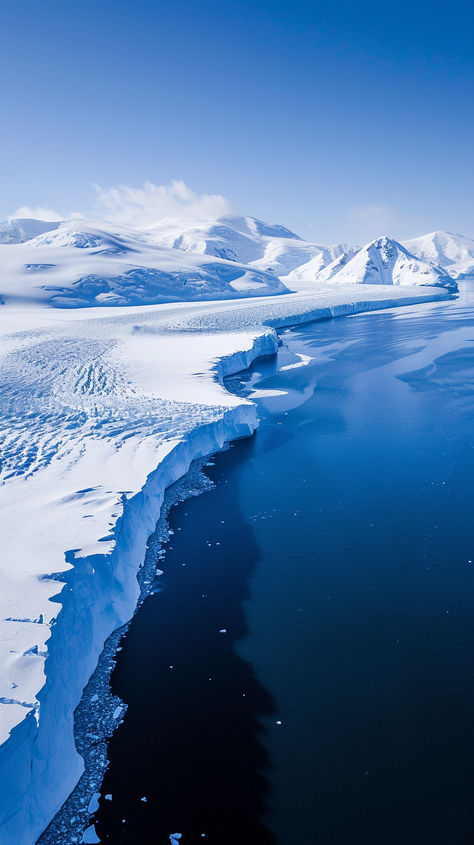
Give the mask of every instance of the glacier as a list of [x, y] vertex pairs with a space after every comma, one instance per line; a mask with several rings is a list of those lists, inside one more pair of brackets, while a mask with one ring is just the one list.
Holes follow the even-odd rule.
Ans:
[[143, 561], [146, 544], [158, 518], [165, 489], [187, 471], [193, 459], [219, 450], [228, 440], [253, 433], [258, 421], [253, 403], [229, 394], [222, 385], [224, 376], [245, 368], [257, 357], [277, 351], [276, 328], [305, 321], [445, 297], [446, 291], [380, 288], [357, 287], [335, 293], [291, 294], [242, 302], [168, 305], [78, 310], [7, 307], [0, 309], [2, 366], [2, 485], [0, 489], [3, 549], [0, 571], [0, 779], [0, 840], [7, 845], [31, 845], [63, 803], [83, 771], [73, 740], [73, 713], [109, 634], [132, 617], [138, 597], [137, 571]]
[[[223, 378], [248, 367], [256, 357], [274, 354], [278, 344], [277, 330], [289, 325], [451, 297], [449, 288], [384, 284], [315, 284], [299, 292], [288, 293], [276, 274], [235, 260], [149, 243], [149, 233], [80, 220], [54, 224], [42, 232], [20, 226], [14, 242], [0, 243], [0, 358], [1, 362], [0, 495], [3, 546], [0, 568], [0, 835], [1, 845], [33, 845], [73, 789], [84, 768], [74, 742], [74, 713], [109, 635], [133, 616], [139, 596], [137, 574], [143, 562], [147, 540], [156, 525], [166, 489], [186, 473], [193, 460], [221, 449], [229, 440], [252, 434], [258, 423], [255, 403], [227, 392]], [[122, 281], [131, 267], [167, 273], [166, 294], [138, 276]], [[295, 241], [290, 230], [258, 233], [253, 236]], [[97, 277], [106, 281], [108, 294], [96, 284]]]

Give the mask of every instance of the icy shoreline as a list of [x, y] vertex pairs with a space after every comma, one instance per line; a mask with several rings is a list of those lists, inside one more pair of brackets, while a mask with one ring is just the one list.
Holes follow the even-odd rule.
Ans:
[[[85, 770], [74, 790], [39, 839], [37, 845], [66, 845], [83, 842], [83, 831], [94, 824], [92, 819], [106, 770], [108, 743], [113, 733], [121, 723], [126, 714], [127, 704], [111, 692], [110, 679], [116, 664], [117, 653], [131, 623], [126, 623], [122, 628], [113, 632], [105, 643], [96, 668], [87, 685], [74, 715], [74, 734], [76, 746], [85, 763]], [[165, 558], [167, 544], [171, 538], [168, 520], [171, 509], [187, 499], [212, 489], [214, 485], [203, 471], [208, 462], [208, 457], [194, 461], [186, 474], [166, 490], [159, 519], [153, 535], [148, 540], [144, 561], [137, 574], [140, 587], [140, 594], [135, 611], [136, 614], [145, 600], [156, 589], [161, 571], [158, 567], [160, 560]]]
[[[96, 496], [97, 485], [91, 486], [114, 458], [113, 471], [104, 480], [111, 488], [99, 502], [87, 500], [87, 507], [102, 527], [94, 543], [83, 532], [77, 543], [65, 542], [62, 549], [70, 568], [58, 565], [47, 570], [48, 549], [39, 556], [39, 568], [29, 576], [46, 585], [47, 601], [56, 601], [47, 623], [43, 614], [25, 613], [23, 606], [13, 619], [3, 614], [4, 622], [18, 624], [22, 648], [27, 642], [24, 628], [44, 627], [43, 640], [19, 654], [34, 657], [34, 667], [44, 669], [46, 683], [40, 675], [36, 691], [20, 660], [18, 675], [36, 695], [38, 704], [2, 696], [0, 703], [9, 707], [0, 749], [0, 775], [4, 785], [0, 807], [0, 831], [4, 845], [32, 845], [73, 790], [84, 768], [74, 743], [73, 714], [110, 634], [131, 620], [139, 598], [137, 572], [143, 564], [144, 549], [160, 515], [165, 490], [187, 472], [193, 460], [220, 450], [227, 441], [253, 433], [257, 425], [256, 406], [226, 393], [222, 387], [223, 378], [246, 368], [258, 357], [276, 352], [277, 344], [276, 328], [334, 316], [448, 298], [443, 291], [378, 291], [371, 296], [358, 290], [359, 299], [349, 292], [320, 296], [280, 297], [271, 303], [253, 302], [226, 308], [175, 309], [172, 333], [152, 323], [154, 313], [169, 319], [167, 309], [131, 309], [119, 328], [127, 330], [127, 344], [117, 350], [120, 363], [136, 349], [137, 335], [141, 343], [129, 381], [139, 370], [141, 388], [181, 403], [186, 395], [192, 404], [205, 391], [208, 410], [201, 406], [186, 419], [186, 425], [156, 441], [156, 416], [149, 416], [147, 433], [155, 437], [145, 450], [143, 429], [123, 437], [120, 473], [116, 475], [116, 427], [98, 444], [94, 429], [89, 457], [82, 429], [76, 458], [71, 458], [72, 447], [67, 439], [67, 457], [52, 459], [29, 479], [31, 497], [40, 492], [44, 497], [43, 479], [48, 487], [59, 482], [74, 475], [74, 500], [66, 500], [64, 489], [60, 504], [72, 508], [65, 514], [74, 529], [83, 497]], [[172, 394], [177, 388], [156, 377], [156, 357], [160, 355], [159, 338], [162, 353], [177, 341], [200, 369], [181, 363], [175, 379], [181, 379], [181, 395]], [[22, 487], [12, 501], [24, 521], [25, 477], [17, 481]], [[140, 450], [141, 462], [133, 477], [128, 461]], [[81, 324], [82, 339], [85, 329], [99, 333], [96, 319]], [[59, 509], [49, 516], [55, 526], [63, 511]], [[6, 595], [5, 607], [11, 607], [13, 588]], [[102, 318], [100, 328], [110, 329], [110, 319]], [[113, 354], [117, 357], [116, 319]], [[37, 342], [28, 334], [27, 346]], [[205, 349], [199, 353], [199, 343], [205, 340]], [[43, 517], [52, 505], [47, 499]], [[66, 535], [58, 537], [58, 551]], [[13, 552], [16, 534], [7, 552]], [[65, 585], [58, 596], [58, 582]], [[95, 374], [88, 374], [89, 382], [94, 382]], [[127, 454], [131, 441], [135, 451]], [[68, 422], [65, 437], [70, 438]], [[97, 417], [97, 400], [93, 409]]]

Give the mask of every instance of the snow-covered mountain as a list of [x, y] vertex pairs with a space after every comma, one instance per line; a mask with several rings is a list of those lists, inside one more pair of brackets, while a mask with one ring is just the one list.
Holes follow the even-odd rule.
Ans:
[[291, 287], [291, 283], [295, 282], [310, 281], [327, 282], [358, 252], [359, 248], [345, 244], [338, 244], [334, 246], [322, 248], [324, 250], [308, 262], [298, 267], [294, 270], [285, 278], [285, 282]]
[[346, 263], [331, 276], [330, 282], [334, 284], [376, 284], [406, 286], [443, 286], [453, 288], [457, 287], [455, 283], [443, 268], [439, 267], [413, 255], [406, 248], [396, 241], [386, 237], [382, 237], [375, 240], [363, 247]]
[[267, 224], [255, 218], [242, 216], [227, 216], [214, 221], [190, 225], [188, 221], [173, 219], [165, 219], [142, 231], [142, 235], [154, 243], [193, 253], [206, 254], [246, 264], [282, 277], [313, 260], [318, 267], [323, 267], [343, 251], [343, 245], [327, 247], [305, 241], [290, 230], [278, 224]]
[[7, 221], [0, 222], [0, 244], [16, 244], [25, 242], [45, 232], [56, 229], [60, 225], [59, 222], [53, 222], [27, 218], [13, 218]]
[[308, 242], [281, 225], [265, 223], [252, 217], [228, 216], [215, 221], [190, 224], [189, 220], [163, 219], [146, 228], [131, 228], [101, 221], [80, 219], [57, 222], [23, 219], [13, 219], [0, 225], [0, 298], [4, 301], [47, 301], [56, 306], [77, 307], [96, 305], [132, 305], [281, 294], [289, 291], [310, 291], [319, 284], [370, 284], [455, 286], [453, 279], [474, 274], [474, 240], [439, 232], [409, 241], [404, 246], [386, 237], [378, 239], [360, 249], [346, 244], [324, 246]]
[[206, 255], [186, 254], [176, 249], [157, 245], [136, 230], [81, 219], [62, 223], [22, 243], [0, 244], [0, 297], [5, 301], [47, 301], [59, 307], [76, 307], [96, 305], [134, 305], [189, 300], [222, 299], [285, 293], [287, 289], [275, 274], [236, 262]]
[[404, 246], [413, 254], [427, 261], [442, 266], [453, 279], [460, 279], [474, 277], [474, 240], [464, 236], [443, 231], [436, 231], [404, 242]]

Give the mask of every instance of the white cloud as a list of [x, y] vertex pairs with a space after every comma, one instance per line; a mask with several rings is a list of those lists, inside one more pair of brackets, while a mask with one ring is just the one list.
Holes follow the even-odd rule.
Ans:
[[52, 209], [40, 207], [31, 207], [26, 205], [18, 208], [9, 218], [10, 220], [15, 218], [36, 219], [46, 221], [60, 221], [64, 219], [64, 215], [60, 215], [59, 213]]
[[94, 184], [96, 199], [93, 210], [95, 215], [121, 224], [140, 227], [150, 225], [163, 217], [175, 217], [193, 220], [211, 220], [232, 212], [231, 204], [225, 197], [218, 195], [194, 193], [183, 181], [174, 181], [169, 185], [156, 185], [148, 180], [141, 188], [122, 185], [106, 189]]
[[26, 205], [20, 207], [8, 218], [27, 218], [48, 221], [58, 221], [81, 218], [97, 218], [135, 227], [144, 227], [166, 217], [183, 218], [190, 221], [199, 221], [212, 220], [233, 212], [232, 206], [229, 201], [221, 195], [207, 194], [199, 194], [190, 189], [184, 182], [175, 180], [168, 185], [156, 185], [148, 180], [140, 188], [122, 184], [106, 189], [94, 184], [95, 196], [89, 209], [84, 212], [73, 212], [61, 214], [53, 209], [39, 206], [34, 207]]

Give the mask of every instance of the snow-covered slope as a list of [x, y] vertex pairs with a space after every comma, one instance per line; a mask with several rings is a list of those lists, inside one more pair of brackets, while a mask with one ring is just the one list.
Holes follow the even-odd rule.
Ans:
[[120, 227], [109, 227], [99, 222], [79, 220], [65, 222], [23, 243], [0, 245], [0, 296], [3, 301], [31, 302], [36, 301], [63, 307], [146, 304], [184, 300], [203, 300], [284, 293], [286, 288], [275, 275], [241, 263], [208, 256], [187, 254], [178, 250], [149, 243], [137, 230]]
[[296, 285], [301, 290], [301, 283], [305, 281], [312, 282], [321, 282], [328, 281], [357, 253], [359, 248], [344, 244], [339, 244], [332, 247], [326, 247], [323, 252], [319, 254], [305, 264], [298, 267], [285, 277], [285, 282], [290, 288]]
[[286, 276], [297, 268], [313, 260], [321, 268], [331, 261], [344, 250], [343, 245], [327, 247], [305, 241], [290, 230], [278, 224], [267, 224], [255, 218], [240, 216], [226, 216], [215, 221], [201, 223], [190, 226], [189, 221], [174, 219], [162, 220], [142, 232], [151, 242], [193, 253], [206, 254], [244, 263], [262, 270], [269, 270], [279, 276]]
[[450, 276], [456, 279], [470, 278], [474, 277], [474, 240], [464, 236], [443, 231], [436, 231], [404, 242], [404, 246], [413, 254], [427, 261], [443, 267]]
[[373, 241], [362, 248], [329, 279], [332, 284], [366, 284], [371, 285], [378, 284], [404, 286], [442, 286], [455, 289], [456, 285], [451, 278], [443, 269], [415, 256], [399, 243], [386, 237], [382, 237]]
[[57, 222], [52, 222], [26, 218], [13, 218], [8, 221], [0, 222], [0, 244], [16, 244], [25, 242], [45, 232], [56, 229], [60, 224]]

